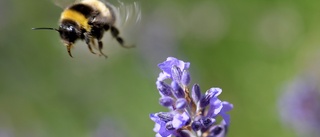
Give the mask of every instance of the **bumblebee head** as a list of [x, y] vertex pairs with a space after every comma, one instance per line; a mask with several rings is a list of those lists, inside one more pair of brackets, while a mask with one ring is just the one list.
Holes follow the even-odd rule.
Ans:
[[60, 37], [65, 45], [69, 45], [74, 43], [79, 37], [80, 39], [81, 34], [79, 30], [80, 29], [78, 29], [71, 25], [66, 25], [62, 24], [64, 25], [60, 25], [58, 31], [57, 29], [58, 33], [59, 31]]
[[81, 34], [82, 35], [80, 27], [75, 21], [67, 19], [65, 19], [61, 21], [60, 24], [58, 31], [62, 40], [64, 43], [65, 44], [73, 44], [77, 39], [81, 38]]
[[31, 28], [34, 30], [53, 30], [58, 32], [62, 41], [66, 46], [71, 45], [79, 38], [81, 37], [81, 33], [80, 29], [73, 24], [68, 23], [64, 23], [60, 25], [58, 29], [54, 28]]

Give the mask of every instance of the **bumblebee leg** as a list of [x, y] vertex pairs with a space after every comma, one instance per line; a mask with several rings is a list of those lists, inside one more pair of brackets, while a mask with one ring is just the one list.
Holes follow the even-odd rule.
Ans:
[[98, 48], [96, 44], [96, 42], [94, 38], [90, 38], [92, 39], [89, 41], [91, 41], [91, 45], [93, 48], [94, 49], [98, 50]]
[[89, 50], [92, 54], [96, 54], [97, 53], [93, 52], [92, 48], [90, 44], [91, 43], [87, 43]]
[[111, 27], [110, 30], [111, 28], [111, 33], [114, 38], [116, 38], [116, 39], [121, 46], [125, 48], [131, 48], [136, 46], [133, 45], [129, 45], [131, 46], [125, 45], [124, 46], [124, 41], [119, 35], [119, 31], [116, 27], [112, 26], [109, 27]]
[[89, 36], [86, 32], [84, 35], [85, 37], [85, 41], [89, 49], [89, 50], [92, 54], [96, 54], [97, 53], [93, 52], [90, 42], [91, 41]]
[[71, 53], [71, 49], [72, 45], [67, 45], [67, 49], [69, 56], [73, 58], [72, 54]]
[[108, 25], [104, 25], [104, 30], [107, 31], [109, 30], [110, 26]]
[[98, 40], [98, 44], [100, 55], [103, 55], [106, 59], [107, 57], [102, 51], [103, 45], [102, 41]]
[[92, 37], [91, 40], [90, 40], [94, 48], [97, 49], [96, 46], [96, 45], [95, 41]]

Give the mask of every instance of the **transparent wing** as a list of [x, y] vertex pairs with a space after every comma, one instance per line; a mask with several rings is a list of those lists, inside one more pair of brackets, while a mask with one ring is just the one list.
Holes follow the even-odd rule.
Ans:
[[117, 15], [116, 23], [120, 26], [118, 27], [125, 27], [129, 25], [135, 25], [139, 23], [141, 19], [141, 7], [139, 3], [137, 2], [129, 3], [131, 4], [124, 3], [119, 0], [118, 1], [118, 5], [115, 5], [115, 11]]
[[124, 38], [127, 44], [128, 43], [133, 43], [134, 39], [135, 40], [133, 36], [136, 36], [136, 34], [140, 27], [140, 22], [142, 17], [141, 15], [142, 13], [140, 3], [136, 2], [128, 3], [123, 2], [120, 0], [99, 0], [102, 1], [110, 7], [111, 7], [112, 11], [114, 11], [115, 17], [115, 22], [114, 26], [120, 31], [120, 36]]
[[65, 8], [73, 4], [82, 1], [80, 0], [52, 0], [55, 5], [64, 9]]

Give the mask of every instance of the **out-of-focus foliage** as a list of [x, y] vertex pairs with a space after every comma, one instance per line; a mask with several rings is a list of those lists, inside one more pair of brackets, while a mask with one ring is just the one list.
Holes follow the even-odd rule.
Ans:
[[[231, 113], [230, 137], [266, 137], [273, 136], [290, 137], [295, 135], [291, 129], [281, 125], [276, 103], [283, 83], [305, 69], [313, 66], [319, 58], [320, 28], [320, 10], [318, 1], [255, 0], [217, 0], [187, 1], [181, 0], [171, 1], [141, 0], [142, 19], [140, 25], [132, 25], [133, 29], [128, 26], [122, 34], [130, 41], [136, 44], [136, 49], [122, 49], [113, 39], [105, 38], [104, 52], [110, 57], [106, 59], [91, 54], [83, 43], [79, 42], [73, 50], [74, 59], [69, 57], [56, 32], [46, 31], [32, 31], [31, 27], [56, 27], [62, 9], [56, 6], [52, 2], [31, 0], [26, 1], [16, 0], [0, 1], [0, 122], [0, 137], [101, 137], [101, 123], [109, 123], [102, 127], [111, 131], [109, 136], [114, 136], [147, 137], [154, 136], [152, 129], [154, 124], [148, 117], [149, 113], [165, 109], [158, 106], [158, 95], [155, 83], [159, 71], [155, 65], [171, 55], [192, 63], [191, 74], [195, 74], [191, 83], [196, 82], [204, 89], [209, 89], [212, 85], [223, 88], [224, 93], [220, 98], [234, 103], [234, 109]], [[132, 1], [122, 1], [130, 4]]]

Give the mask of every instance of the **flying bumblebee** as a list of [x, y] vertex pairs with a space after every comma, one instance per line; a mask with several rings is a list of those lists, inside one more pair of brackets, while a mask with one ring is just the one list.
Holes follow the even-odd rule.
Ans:
[[[59, 28], [49, 28], [45, 27], [37, 28], [31, 28], [34, 30], [53, 30], [59, 32], [62, 41], [67, 48], [68, 53], [70, 57], [73, 57], [71, 53], [71, 49], [74, 45], [75, 42], [79, 39], [84, 40], [86, 43], [90, 52], [96, 54], [91, 47], [98, 49], [100, 55], [107, 57], [102, 51], [103, 45], [101, 40], [104, 34], [104, 32], [110, 30], [111, 34], [123, 48], [130, 48], [135, 46], [128, 46], [124, 44], [124, 40], [119, 35], [119, 30], [115, 27], [116, 15], [114, 7], [110, 4], [106, 2], [103, 2], [99, 0], [82, 0], [72, 4], [66, 8], [64, 10], [61, 14], [59, 22]], [[98, 44], [98, 48], [96, 48], [96, 44], [95, 39]]]

